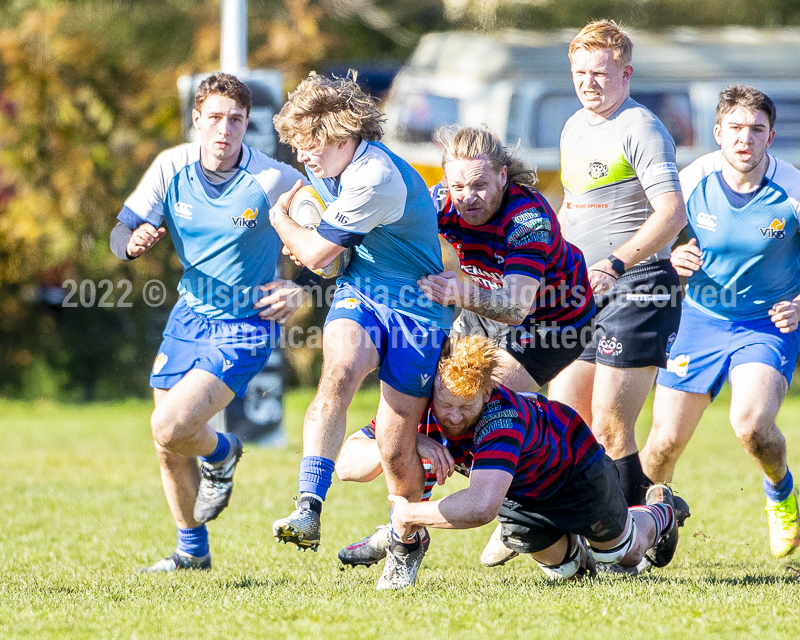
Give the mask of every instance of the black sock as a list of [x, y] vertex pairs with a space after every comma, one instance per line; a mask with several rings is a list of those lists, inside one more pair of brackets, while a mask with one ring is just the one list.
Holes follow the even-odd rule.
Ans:
[[300, 505], [306, 504], [307, 508], [313, 511], [319, 515], [321, 515], [322, 507], [322, 502], [314, 498], [307, 496], [301, 498]]
[[418, 549], [421, 543], [419, 533], [415, 533], [413, 542], [400, 542], [393, 534], [390, 545], [393, 553], [397, 552], [398, 550], [402, 553], [410, 553]]
[[616, 466], [620, 477], [620, 481], [628, 506], [635, 506], [645, 504], [646, 489], [654, 483], [644, 474], [638, 452], [636, 452], [620, 459], [614, 460]]

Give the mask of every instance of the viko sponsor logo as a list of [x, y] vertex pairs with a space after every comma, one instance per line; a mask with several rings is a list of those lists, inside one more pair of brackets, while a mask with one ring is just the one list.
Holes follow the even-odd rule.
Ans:
[[257, 226], [258, 207], [254, 211], [249, 208], [240, 216], [236, 217], [232, 216], [231, 219], [233, 222], [235, 228], [246, 228], [251, 229]]
[[772, 239], [781, 240], [785, 238], [785, 226], [786, 222], [784, 217], [780, 221], [775, 217], [768, 227], [758, 227], [758, 228], [764, 239]]

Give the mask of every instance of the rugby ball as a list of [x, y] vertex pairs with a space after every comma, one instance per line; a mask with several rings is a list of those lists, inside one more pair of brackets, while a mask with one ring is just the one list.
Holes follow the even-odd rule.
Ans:
[[463, 283], [471, 283], [471, 278], [461, 268], [461, 264], [460, 259], [456, 250], [450, 242], [441, 234], [438, 234], [443, 264], [443, 272], [453, 271]]
[[[296, 193], [291, 202], [288, 213], [289, 217], [299, 225], [309, 229], [316, 229], [320, 223], [326, 207], [322, 199], [312, 186], [304, 186]], [[320, 269], [314, 269], [313, 271], [324, 278], [334, 278], [340, 276], [350, 262], [351, 254], [351, 248], [346, 248], [335, 257], [332, 262]]]

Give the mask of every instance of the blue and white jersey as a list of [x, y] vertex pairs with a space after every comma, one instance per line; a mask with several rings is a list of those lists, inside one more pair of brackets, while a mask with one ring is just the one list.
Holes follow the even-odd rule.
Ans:
[[216, 185], [207, 179], [200, 165], [200, 144], [184, 144], [165, 151], [158, 156], [120, 212], [118, 219], [133, 229], [147, 221], [157, 228], [165, 221], [184, 269], [178, 289], [191, 309], [212, 319], [232, 319], [249, 317], [256, 314], [253, 304], [261, 296], [257, 287], [274, 279], [282, 242], [268, 220], [268, 210], [282, 193], [289, 190], [302, 175], [294, 168], [274, 160], [254, 149], [244, 145], [239, 170], [227, 181]]
[[310, 180], [328, 206], [317, 231], [324, 238], [340, 246], [353, 248], [350, 263], [339, 281], [349, 283], [370, 298], [406, 316], [444, 330], [450, 330], [454, 310], [452, 306], [443, 306], [429, 300], [416, 283], [421, 277], [442, 272], [443, 266], [438, 235], [437, 214], [424, 180], [409, 164], [391, 152], [382, 143], [362, 141], [357, 148], [353, 159], [337, 180], [329, 179], [321, 180], [310, 175]]
[[743, 321], [768, 317], [768, 310], [777, 302], [791, 300], [800, 293], [800, 171], [791, 165], [768, 155], [769, 164], [763, 183], [749, 199], [733, 191], [722, 178], [722, 151], [717, 151], [700, 158], [680, 172], [681, 184], [687, 208], [689, 238], [695, 238], [702, 253], [703, 266], [687, 280], [686, 303], [712, 316], [726, 320]]

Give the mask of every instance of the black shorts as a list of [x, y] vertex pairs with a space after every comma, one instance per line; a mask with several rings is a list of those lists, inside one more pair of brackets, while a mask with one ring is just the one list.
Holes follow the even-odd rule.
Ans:
[[598, 311], [595, 317], [594, 338], [580, 356], [579, 360], [597, 363], [617, 368], [666, 367], [669, 350], [677, 335], [680, 319], [682, 294], [678, 274], [667, 259], [661, 261], [635, 266], [620, 277], [611, 292], [603, 296], [596, 297]]
[[529, 330], [521, 326], [513, 326], [488, 319], [470, 311], [463, 310], [452, 326], [453, 333], [460, 336], [479, 335], [494, 341], [497, 346], [511, 354], [539, 386], [546, 384], [581, 355], [586, 344], [590, 342], [592, 337], [592, 326], [588, 321], [583, 329], [575, 329], [567, 328], [557, 332], [551, 329], [534, 325], [534, 329]]
[[604, 542], [613, 540], [624, 533], [628, 518], [628, 509], [616, 466], [608, 456], [604, 455], [601, 459], [569, 479], [554, 495], [542, 500], [515, 500], [506, 496], [497, 517], [502, 526], [502, 541], [508, 548], [521, 553], [534, 553], [546, 549], [554, 544], [567, 532], [586, 537], [589, 541]]

